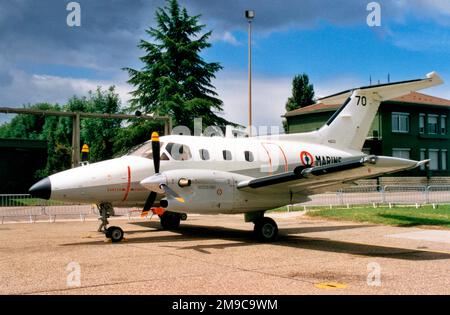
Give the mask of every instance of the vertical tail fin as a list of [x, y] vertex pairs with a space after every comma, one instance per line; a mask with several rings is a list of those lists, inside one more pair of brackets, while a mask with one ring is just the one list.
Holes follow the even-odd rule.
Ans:
[[425, 79], [419, 79], [357, 88], [353, 90], [349, 90], [320, 99], [319, 101], [326, 104], [335, 104], [339, 102], [345, 101], [341, 107], [337, 110], [322, 128], [315, 132], [321, 143], [326, 145], [344, 149], [351, 149], [361, 151], [366, 138], [381, 101], [401, 96], [409, 93], [418, 90], [441, 84], [443, 81], [436, 72], [428, 73]]

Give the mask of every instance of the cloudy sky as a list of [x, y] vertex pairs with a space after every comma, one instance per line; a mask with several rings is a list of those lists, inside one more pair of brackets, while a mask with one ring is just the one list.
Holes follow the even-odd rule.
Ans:
[[[214, 82], [220, 97], [224, 102], [224, 117], [246, 125], [247, 85], [247, 23], [243, 15], [246, 9], [253, 9], [257, 13], [253, 23], [253, 77], [254, 121], [256, 125], [280, 125], [285, 103], [291, 92], [291, 80], [294, 75], [305, 72], [309, 75], [318, 97], [369, 83], [369, 76], [375, 82], [385, 82], [389, 73], [392, 81], [422, 77], [435, 69], [448, 83], [440, 87], [427, 90], [429, 94], [450, 98], [450, 0], [391, 0], [377, 1], [381, 6], [381, 27], [369, 27], [366, 21], [368, 13], [366, 0], [179, 0], [191, 14], [202, 14], [201, 21], [207, 25], [207, 30], [213, 30], [212, 47], [202, 53], [205, 60], [220, 62], [224, 68]], [[127, 102], [132, 87], [127, 84], [127, 75], [121, 68], [142, 66], [137, 59], [143, 53], [136, 47], [139, 39], [146, 38], [145, 29], [154, 25], [154, 12], [157, 7], [164, 6], [164, 0], [77, 0], [81, 8], [81, 27], [69, 27], [66, 22], [68, 0], [10, 0], [0, 2], [0, 106], [20, 107], [24, 104], [46, 101], [64, 104], [71, 95], [85, 95], [97, 86], [115, 85], [123, 103]], [[0, 114], [0, 123], [8, 120], [8, 115]]]

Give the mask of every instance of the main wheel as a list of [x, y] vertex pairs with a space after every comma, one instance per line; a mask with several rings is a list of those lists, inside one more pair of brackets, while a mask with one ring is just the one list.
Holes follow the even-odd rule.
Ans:
[[169, 230], [171, 229], [175, 229], [179, 227], [181, 218], [179, 214], [167, 211], [165, 211], [160, 217], [160, 222], [162, 227]]
[[255, 222], [254, 231], [258, 239], [265, 242], [269, 242], [275, 240], [278, 234], [278, 228], [276, 222], [272, 219], [268, 217], [263, 217]]
[[112, 242], [119, 242], [123, 239], [124, 233], [122, 229], [120, 227], [112, 226], [113, 227], [109, 227], [106, 231], [106, 237], [111, 239]]

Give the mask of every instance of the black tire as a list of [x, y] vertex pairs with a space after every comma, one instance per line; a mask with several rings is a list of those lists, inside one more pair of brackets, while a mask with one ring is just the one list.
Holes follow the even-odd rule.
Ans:
[[123, 239], [124, 233], [122, 229], [120, 227], [112, 226], [107, 229], [106, 233], [105, 233], [107, 237], [111, 239], [112, 242], [119, 242]]
[[165, 211], [161, 217], [160, 215], [160, 220], [161, 226], [165, 229], [169, 230], [178, 228], [180, 224], [180, 221], [181, 219], [179, 214], [166, 211], [166, 213]]
[[187, 220], [187, 214], [185, 213], [181, 213], [180, 215], [180, 219], [184, 221]]
[[263, 217], [255, 222], [254, 230], [255, 234], [259, 241], [268, 242], [274, 241], [277, 238], [278, 234], [278, 228], [276, 222], [272, 219], [268, 217]]

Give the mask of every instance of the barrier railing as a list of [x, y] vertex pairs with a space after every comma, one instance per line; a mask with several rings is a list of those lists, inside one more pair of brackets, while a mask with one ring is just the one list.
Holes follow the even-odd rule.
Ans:
[[422, 185], [393, 185], [377, 186], [356, 186], [340, 189], [334, 193], [336, 198], [333, 200], [329, 193], [310, 196], [310, 200], [298, 205], [311, 206], [339, 206], [362, 205], [371, 205], [375, 206], [381, 204], [385, 204], [392, 205], [396, 204], [411, 205], [436, 204], [443, 204], [450, 203], [450, 185], [432, 185], [428, 186]]
[[[406, 185], [402, 186], [398, 185], [374, 186], [356, 186], [344, 188], [337, 191], [310, 196], [309, 201], [297, 204], [305, 208], [311, 206], [323, 206], [330, 207], [358, 205], [373, 205], [374, 207], [380, 204], [387, 204], [391, 205], [400, 204], [418, 205], [427, 204], [450, 204], [450, 185]], [[55, 222], [56, 218], [71, 216], [79, 217], [82, 222], [88, 215], [98, 216], [98, 208], [94, 205], [64, 203], [34, 198], [26, 194], [0, 194], [0, 217], [2, 225], [6, 219], [26, 218], [31, 222], [35, 222], [37, 218], [46, 218], [51, 222]], [[115, 208], [115, 214], [125, 216], [129, 219], [142, 218], [140, 211], [135, 208]]]

